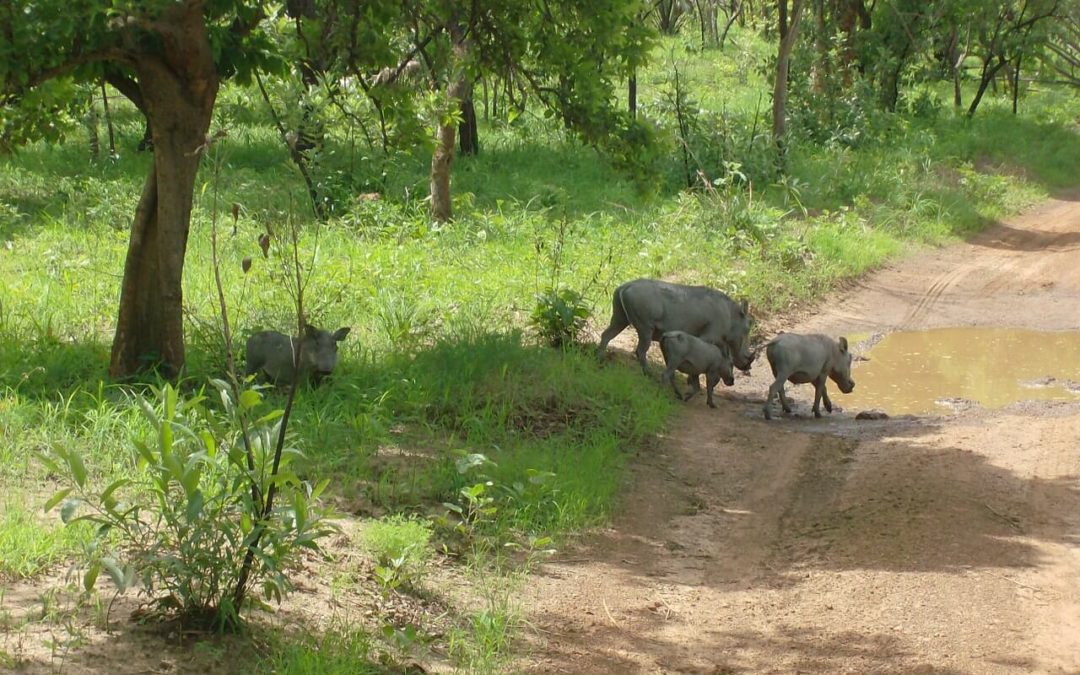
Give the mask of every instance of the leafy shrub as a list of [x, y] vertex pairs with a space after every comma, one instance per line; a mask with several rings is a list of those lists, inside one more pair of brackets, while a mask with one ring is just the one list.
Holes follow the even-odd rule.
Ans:
[[550, 288], [536, 296], [536, 304], [530, 317], [530, 324], [547, 344], [556, 348], [567, 346], [575, 343], [590, 314], [589, 307], [581, 293], [567, 288]]
[[[62, 503], [61, 518], [68, 524], [85, 521], [98, 525], [97, 534], [88, 551], [89, 562], [82, 583], [89, 592], [103, 569], [122, 592], [139, 582], [159, 610], [174, 612], [186, 619], [223, 628], [238, 626], [241, 608], [233, 603], [239, 589], [261, 584], [264, 597], [279, 599], [292, 588], [287, 573], [297, 562], [301, 548], [317, 549], [317, 540], [331, 531], [324, 510], [314, 506], [326, 483], [313, 487], [297, 478], [289, 469], [289, 462], [301, 454], [295, 449], [284, 450], [274, 472], [274, 443], [281, 420], [282, 411], [273, 411], [251, 422], [245, 421], [262, 400], [257, 390], [245, 390], [234, 402], [227, 384], [217, 381], [225, 413], [214, 412], [205, 405], [201, 394], [184, 401], [170, 385], [155, 390], [156, 405], [141, 397], [137, 399], [154, 437], [134, 440], [136, 465], [132, 476], [119, 478], [99, 492], [92, 486], [83, 460], [77, 452], [58, 446], [41, 458], [50, 470], [71, 484], [48, 499], [46, 511]], [[278, 493], [277, 507], [264, 514], [269, 494]], [[251, 555], [249, 575], [240, 561]], [[242, 429], [246, 425], [249, 450]]]
[[388, 590], [396, 589], [399, 585], [415, 586], [420, 580], [430, 553], [428, 545], [432, 532], [431, 526], [425, 521], [400, 515], [395, 515], [367, 523], [362, 532], [361, 538], [364, 546], [377, 560], [376, 576], [383, 587]]

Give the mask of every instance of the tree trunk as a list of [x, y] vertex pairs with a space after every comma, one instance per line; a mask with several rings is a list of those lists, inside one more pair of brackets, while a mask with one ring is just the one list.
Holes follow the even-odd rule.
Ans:
[[819, 95], [825, 92], [827, 84], [831, 78], [830, 67], [830, 42], [831, 36], [827, 31], [826, 10], [824, 0], [815, 0], [813, 9], [815, 22], [814, 42], [816, 59], [811, 69], [812, 91]]
[[[450, 221], [453, 216], [450, 184], [451, 168], [454, 157], [454, 146], [457, 126], [444, 117], [439, 120], [436, 135], [436, 146], [433, 153], [430, 174], [431, 215], [434, 221], [441, 223]], [[468, 94], [469, 86], [465, 69], [467, 58], [467, 49], [464, 31], [458, 21], [453, 20], [448, 24], [452, 43], [452, 56], [450, 60], [446, 98], [446, 110], [453, 110], [459, 107]]]
[[967, 53], [967, 44], [961, 47], [960, 42], [960, 36], [957, 28], [952, 29], [948, 42], [947, 56], [949, 72], [952, 78], [954, 99], [954, 107], [958, 109], [962, 106], [962, 94], [961, 81], [963, 64], [966, 59]]
[[723, 30], [718, 39], [718, 48], [723, 49], [727, 36], [734, 23], [739, 19], [741, 28], [745, 25], [743, 21], [744, 9], [743, 1], [737, 0], [733, 0], [730, 4], [730, 11]]
[[782, 158], [784, 149], [783, 140], [786, 130], [786, 109], [788, 77], [790, 58], [796, 39], [802, 10], [803, 0], [792, 0], [790, 26], [786, 14], [787, 0], [780, 0], [779, 5], [780, 12], [779, 17], [780, 41], [774, 86], [773, 107], [773, 138]]
[[865, 7], [863, 0], [842, 0], [838, 11], [837, 24], [842, 35], [840, 55], [843, 76], [844, 86], [851, 86], [851, 67], [856, 64], [857, 58], [856, 44], [857, 40], [857, 34], [861, 31], [869, 31], [871, 27], [871, 16]]
[[108, 138], [109, 156], [113, 158], [117, 157], [114, 128], [108, 101], [108, 96], [104, 80], [100, 84], [102, 96], [103, 111], [106, 124], [107, 134]]
[[480, 152], [479, 144], [477, 120], [473, 98], [470, 91], [462, 100], [460, 108], [462, 116], [462, 120], [459, 126], [459, 138], [461, 154], [475, 156]]
[[[718, 8], [717, 4], [719, 0], [697, 0], [696, 4], [698, 10], [702, 45], [703, 49], [714, 49], [720, 46], [718, 23]], [[734, 17], [730, 18], [733, 22]]]
[[637, 102], [637, 83], [636, 70], [628, 79], [628, 112], [632, 118], [636, 118]]
[[98, 131], [98, 118], [97, 109], [91, 94], [86, 116], [84, 120], [88, 132], [89, 148], [91, 157], [96, 159], [100, 153], [100, 141]]
[[201, 150], [205, 143], [219, 83], [200, 10], [178, 4], [172, 11], [178, 16], [161, 23], [176, 31], [163, 40], [163, 53], [139, 53], [135, 68], [153, 137], [154, 159], [133, 221], [121, 290], [120, 304], [110, 363], [110, 378], [121, 379], [156, 366], [164, 377], [178, 376], [185, 363], [182, 278], [196, 174]]
[[896, 67], [883, 73], [881, 80], [882, 95], [882, 104], [884, 109], [891, 112], [895, 112], [899, 99], [899, 88], [901, 76], [904, 65], [904, 57], [902, 57]]
[[1006, 62], [1003, 58], [999, 57], [996, 63], [991, 64], [991, 61], [984, 61], [979, 87], [971, 103], [967, 112], [967, 117], [972, 117], [975, 113], [987, 89], [994, 80], [999, 70], [1005, 66]]
[[1016, 58], [1012, 74], [1012, 114], [1016, 115], [1018, 111], [1018, 97], [1020, 85], [1020, 76], [1021, 66], [1020, 68], [1022, 54], [1018, 54]]

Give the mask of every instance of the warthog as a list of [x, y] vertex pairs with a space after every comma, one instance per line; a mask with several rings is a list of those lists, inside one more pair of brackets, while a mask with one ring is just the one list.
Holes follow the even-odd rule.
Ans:
[[766, 355], [776, 380], [770, 387], [763, 411], [766, 419], [771, 419], [770, 405], [774, 397], [779, 397], [784, 412], [791, 413], [791, 408], [784, 391], [785, 382], [796, 384], [812, 383], [816, 386], [813, 410], [815, 417], [820, 418], [820, 402], [824, 400], [826, 410], [831, 413], [833, 408], [826, 390], [826, 378], [831, 378], [843, 393], [850, 393], [856, 385], [851, 376], [851, 365], [853, 358], [849, 350], [846, 338], [842, 337], [835, 341], [828, 336], [819, 334], [805, 335], [783, 333], [773, 338], [766, 346]]
[[[713, 390], [717, 383], [722, 379], [727, 386], [732, 386], [734, 382], [731, 355], [726, 345], [715, 346], [683, 331], [670, 331], [663, 334], [660, 341], [660, 346], [665, 360], [666, 368], [661, 379], [670, 382], [673, 390], [680, 399], [688, 401], [700, 391], [699, 376], [703, 372], [706, 376], [707, 404], [714, 409]], [[684, 396], [676, 385], [674, 374], [676, 370], [687, 374], [690, 387], [690, 392]]]
[[643, 369], [647, 374], [646, 354], [652, 341], [659, 340], [666, 331], [682, 331], [714, 345], [726, 345], [732, 355], [734, 366], [747, 373], [756, 355], [749, 350], [749, 336], [751, 321], [746, 300], [738, 304], [725, 294], [707, 287], [676, 284], [653, 279], [639, 279], [621, 284], [613, 293], [612, 316], [608, 327], [603, 331], [598, 349], [598, 356], [602, 359], [609, 341], [631, 324], [638, 333], [636, 356]]
[[350, 333], [350, 327], [343, 327], [332, 333], [305, 323], [303, 337], [293, 337], [274, 331], [260, 331], [251, 335], [246, 342], [246, 375], [257, 374], [276, 384], [292, 384], [294, 377], [295, 350], [300, 348], [300, 359], [299, 368], [301, 377], [311, 377], [317, 384], [332, 372], [337, 362], [338, 343]]

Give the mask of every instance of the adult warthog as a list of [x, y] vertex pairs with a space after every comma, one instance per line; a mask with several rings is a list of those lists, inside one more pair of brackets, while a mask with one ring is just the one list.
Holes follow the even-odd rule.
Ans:
[[602, 359], [609, 342], [631, 324], [638, 333], [636, 356], [643, 369], [647, 373], [646, 353], [653, 340], [659, 340], [666, 331], [682, 331], [717, 346], [724, 345], [730, 350], [735, 368], [748, 372], [756, 354], [749, 349], [749, 336], [751, 321], [746, 300], [738, 303], [722, 292], [707, 287], [676, 284], [653, 279], [637, 279], [620, 285], [613, 293], [612, 316], [608, 327], [602, 332], [597, 354]]
[[256, 374], [261, 378], [277, 384], [289, 385], [294, 381], [296, 352], [300, 351], [299, 369], [301, 378], [310, 378], [317, 384], [334, 371], [338, 358], [338, 343], [350, 333], [350, 327], [343, 327], [332, 333], [305, 323], [303, 336], [294, 337], [275, 331], [261, 331], [251, 335], [246, 342], [246, 375]]

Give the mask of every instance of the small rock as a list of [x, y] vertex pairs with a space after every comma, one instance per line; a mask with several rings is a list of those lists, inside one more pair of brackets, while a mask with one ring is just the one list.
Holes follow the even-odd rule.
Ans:
[[1030, 380], [1022, 381], [1020, 385], [1030, 388], [1040, 388], [1052, 386], [1057, 381], [1053, 376], [1047, 375], [1042, 377]]
[[958, 397], [944, 398], [934, 400], [936, 405], [950, 408], [955, 412], [964, 412], [977, 407], [978, 403], [972, 400]]
[[856, 415], [856, 419], [861, 420], [881, 420], [888, 419], [889, 415], [883, 411], [878, 409], [873, 409], [871, 410], [865, 410], [861, 411]]

